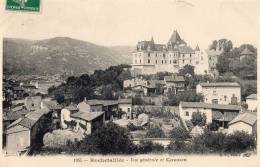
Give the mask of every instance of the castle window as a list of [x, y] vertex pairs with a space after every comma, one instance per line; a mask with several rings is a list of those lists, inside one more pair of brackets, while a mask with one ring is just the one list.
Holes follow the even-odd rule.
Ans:
[[192, 57], [192, 54], [190, 54], [190, 57]]
[[148, 57], [150, 57], [150, 51], [148, 54]]
[[170, 59], [170, 63], [171, 65], [171, 61]]
[[166, 55], [165, 54], [164, 52], [163, 55], [164, 59]]
[[166, 59], [165, 61], [165, 65], [167, 63]]
[[156, 59], [156, 63], [157, 65], [157, 61]]
[[148, 64], [150, 64], [150, 59], [148, 59]]
[[135, 64], [137, 64], [137, 60], [135, 60]]
[[140, 60], [140, 65], [141, 63], [141, 58]]
[[162, 59], [162, 63], [163, 65], [163, 61]]
[[184, 61], [183, 59], [183, 63], [184, 65]]

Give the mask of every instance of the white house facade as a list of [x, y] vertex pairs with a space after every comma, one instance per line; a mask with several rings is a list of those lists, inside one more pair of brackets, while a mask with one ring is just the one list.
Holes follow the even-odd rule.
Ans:
[[204, 96], [204, 102], [207, 103], [226, 104], [237, 104], [241, 102], [241, 88], [239, 84], [238, 83], [230, 82], [216, 82], [214, 83], [201, 83], [196, 86], [196, 93], [201, 94]]

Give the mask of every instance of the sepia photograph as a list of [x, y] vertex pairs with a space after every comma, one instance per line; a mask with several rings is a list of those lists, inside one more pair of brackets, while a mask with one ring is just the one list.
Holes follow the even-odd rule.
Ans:
[[[5, 0], [1, 5], [2, 10], [0, 19], [2, 51], [2, 118], [2, 157], [25, 157], [82, 156], [92, 156], [99, 155], [98, 159], [93, 158], [87, 159], [75, 158], [74, 162], [133, 162], [132, 156], [171, 156], [160, 161], [187, 161], [184, 156], [198, 156], [202, 158], [206, 156], [237, 157], [257, 157], [257, 111], [258, 105], [257, 96], [257, 45], [259, 41], [256, 34], [260, 26], [258, 13], [260, 2], [256, 0], [245, 1], [221, 0], [208, 1], [190, 0], [183, 1], [177, 0], [88, 0], [84, 1], [80, 0]], [[129, 157], [129, 159], [99, 159], [103, 156], [107, 158], [121, 156]], [[176, 156], [181, 156], [185, 159], [171, 159]], [[141, 158], [135, 160], [141, 162]]]

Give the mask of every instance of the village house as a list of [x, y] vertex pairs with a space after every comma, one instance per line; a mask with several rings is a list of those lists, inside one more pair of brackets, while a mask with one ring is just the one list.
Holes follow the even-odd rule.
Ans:
[[217, 65], [219, 56], [223, 53], [223, 50], [219, 49], [219, 48], [218, 46], [216, 50], [212, 49], [213, 50], [206, 50], [206, 54], [208, 55], [208, 61], [209, 69], [209, 73], [213, 74], [215, 76], [219, 75], [218, 74], [218, 72], [216, 66]]
[[38, 79], [34, 80], [31, 80], [29, 84], [35, 86], [37, 90], [36, 93], [47, 94], [48, 94], [48, 89], [53, 86], [56, 86], [61, 83], [46, 80]]
[[[67, 129], [69, 126], [68, 127], [68, 122], [75, 121], [76, 123], [75, 130], [81, 129], [87, 134], [91, 134], [96, 128], [104, 123], [105, 119], [105, 115], [103, 111], [102, 110], [102, 105], [100, 111], [99, 108], [100, 105], [93, 105], [94, 104], [99, 104], [101, 103], [92, 102], [94, 101], [91, 102], [94, 108], [90, 108], [93, 107], [87, 102], [84, 101], [80, 103], [77, 105], [78, 110], [74, 110], [75, 108], [71, 106], [72, 107], [65, 108], [61, 110], [61, 121], [60, 121], [62, 130], [63, 129]], [[73, 109], [71, 112], [70, 109]]]
[[23, 117], [31, 111], [27, 110], [25, 106], [21, 106], [20, 108], [20, 106], [13, 109], [13, 107], [11, 110], [7, 109], [3, 109], [3, 137], [2, 136], [3, 142], [3, 147], [7, 146], [6, 145], [6, 131], [8, 126], [15, 121], [20, 118]]
[[123, 99], [119, 98], [118, 101], [118, 106], [119, 112], [123, 112], [125, 116], [129, 119], [132, 119], [133, 118], [132, 109], [132, 99]]
[[48, 129], [50, 124], [50, 112], [48, 109], [44, 108], [36, 111], [27, 113], [25, 116], [18, 119], [8, 126], [6, 132], [6, 150], [7, 154], [15, 154], [29, 149], [35, 145], [40, 143], [44, 134]]
[[23, 88], [19, 86], [15, 86], [17, 87], [13, 87], [12, 92], [13, 90], [13, 97], [16, 101], [16, 99], [20, 99], [24, 98], [25, 91], [24, 88]]
[[32, 95], [36, 94], [37, 90], [37, 89], [34, 85], [22, 83], [20, 83], [20, 86], [25, 90], [25, 94], [26, 92], [27, 94]]
[[228, 124], [228, 132], [231, 133], [235, 132], [236, 131], [243, 131], [249, 133], [247, 134], [251, 134], [256, 135], [257, 129], [257, 117], [256, 113], [252, 112], [243, 112], [236, 117], [230, 122]]
[[95, 103], [93, 102], [96, 101], [96, 103], [101, 103], [102, 105], [102, 110], [105, 114], [105, 120], [114, 120], [112, 119], [118, 115], [116, 114], [118, 110], [118, 100], [88, 100], [89, 104]]
[[257, 109], [257, 95], [256, 94], [252, 94], [246, 97], [246, 103], [248, 106], [248, 110], [252, 111], [256, 111]]
[[70, 115], [71, 119], [72, 122], [72, 120], [76, 121], [77, 124], [75, 129], [78, 130], [79, 128], [83, 129], [86, 134], [90, 134], [98, 128], [103, 125], [105, 121], [105, 117], [104, 112], [96, 112], [98, 111], [93, 112], [89, 111], [81, 112], [80, 111]]
[[183, 76], [171, 75], [173, 76], [165, 76], [164, 79], [166, 87], [165, 91], [163, 92], [167, 93], [171, 93], [178, 94], [180, 92], [184, 91], [185, 89], [185, 81]]
[[218, 104], [214, 104], [199, 102], [180, 102], [179, 107], [179, 113], [181, 118], [185, 120], [191, 120], [192, 118], [192, 114], [199, 111], [201, 113], [206, 115], [206, 123], [208, 124], [213, 122], [217, 123], [220, 127], [225, 128], [227, 128], [228, 123], [232, 120], [238, 115], [241, 110], [241, 107], [236, 105], [228, 105]]
[[125, 80], [123, 82], [123, 87], [124, 89], [131, 88], [137, 85], [147, 85], [147, 80], [145, 80], [141, 77], [136, 77], [136, 78]]
[[198, 94], [202, 94], [204, 98], [204, 102], [206, 103], [223, 104], [237, 104], [241, 102], [241, 88], [239, 84], [234, 82], [215, 82], [213, 83], [199, 83], [196, 87], [196, 93]]

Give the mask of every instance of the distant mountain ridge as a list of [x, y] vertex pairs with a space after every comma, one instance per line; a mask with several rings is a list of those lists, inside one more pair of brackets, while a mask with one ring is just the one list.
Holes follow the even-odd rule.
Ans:
[[131, 53], [135, 47], [129, 46], [121, 46], [107, 47], [94, 44], [90, 42], [74, 39], [67, 37], [56, 37], [52, 38], [43, 40], [32, 40], [12, 38], [4, 38], [3, 43], [3, 59], [4, 73], [11, 74], [27, 75], [34, 74], [60, 74], [66, 72], [73, 74], [90, 73], [97, 69], [104, 69], [109, 67], [109, 66], [121, 64], [131, 64]]

